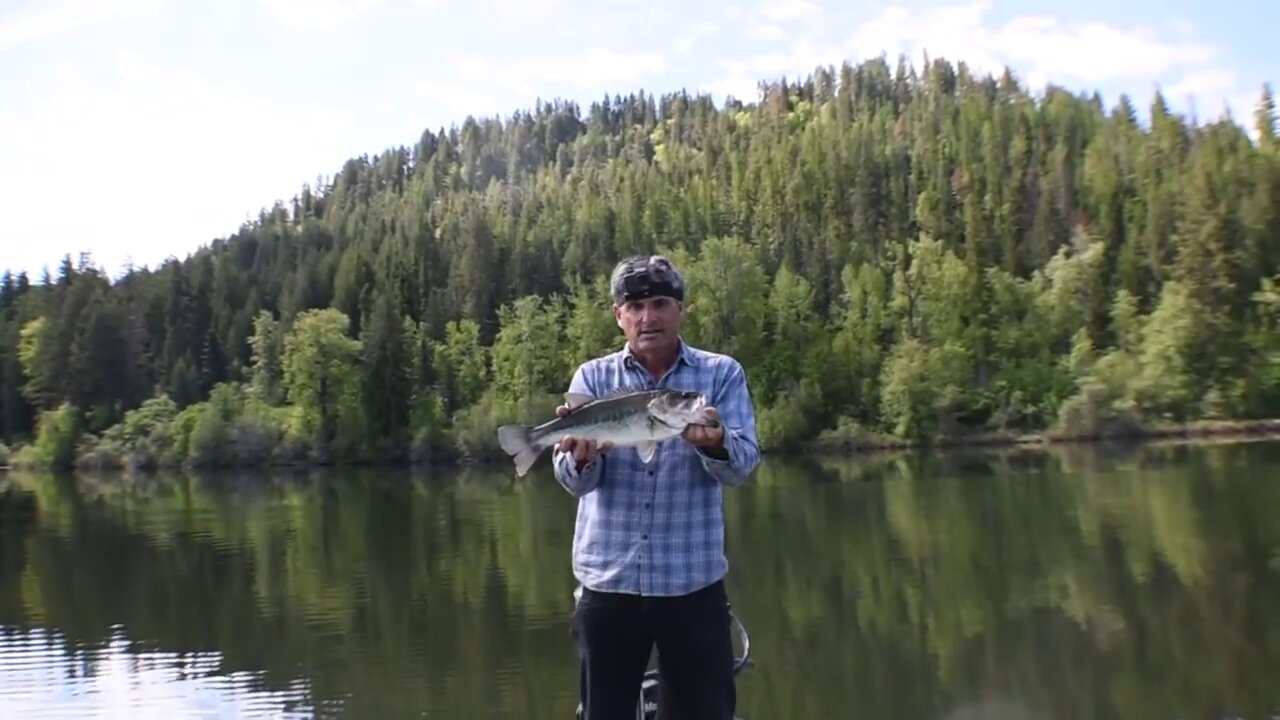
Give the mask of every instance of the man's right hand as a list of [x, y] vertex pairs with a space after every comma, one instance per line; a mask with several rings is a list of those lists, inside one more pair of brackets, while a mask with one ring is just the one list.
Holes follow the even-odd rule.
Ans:
[[[612, 448], [612, 443], [598, 443], [594, 440], [569, 436], [564, 436], [558, 445], [558, 450], [572, 455], [578, 470], [595, 461], [597, 457]], [[562, 404], [556, 408], [556, 415], [562, 417], [569, 414], [570, 410], [567, 404]]]

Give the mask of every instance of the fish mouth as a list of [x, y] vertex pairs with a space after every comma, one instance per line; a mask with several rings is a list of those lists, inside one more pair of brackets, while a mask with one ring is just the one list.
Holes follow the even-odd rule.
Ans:
[[689, 424], [713, 427], [719, 424], [717, 420], [712, 420], [704, 415], [709, 403], [704, 396], [698, 395], [688, 406], [688, 412], [693, 418], [689, 420]]

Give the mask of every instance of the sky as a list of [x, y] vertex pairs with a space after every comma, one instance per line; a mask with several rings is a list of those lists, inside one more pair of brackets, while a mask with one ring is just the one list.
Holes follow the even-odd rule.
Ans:
[[701, 4], [666, 0], [479, 0], [469, 5], [452, 0], [228, 0], [197, 3], [179, 0], [4, 0], [0, 13], [0, 270], [55, 271], [62, 256], [86, 252], [113, 277], [127, 263], [152, 267], [230, 234], [264, 208], [338, 172], [345, 159], [415, 142], [423, 133], [460, 124], [468, 116], [504, 116], [554, 97], [588, 103], [615, 94], [687, 90], [752, 100], [758, 80], [799, 79], [816, 67], [884, 55], [895, 65], [900, 52], [917, 66], [926, 53], [988, 73], [1009, 67], [1035, 90], [1050, 81], [1076, 91], [1099, 91], [1109, 108], [1126, 91], [1143, 115], [1158, 88], [1175, 110], [1208, 122], [1227, 111], [1249, 129], [1263, 83], [1280, 81], [1280, 55], [1273, 51], [1280, 4], [1256, 2], [1233, 20], [1223, 4], [1191, 0], [1104, 2], [1100, 0], [922, 0], [900, 3], [838, 2], [831, 0], [710, 0]]

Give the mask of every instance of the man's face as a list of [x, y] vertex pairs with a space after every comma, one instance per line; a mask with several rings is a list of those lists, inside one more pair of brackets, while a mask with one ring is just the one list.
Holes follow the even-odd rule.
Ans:
[[614, 306], [616, 320], [634, 350], [653, 351], [667, 349], [676, 345], [683, 316], [681, 304], [672, 297], [651, 297], [627, 302]]

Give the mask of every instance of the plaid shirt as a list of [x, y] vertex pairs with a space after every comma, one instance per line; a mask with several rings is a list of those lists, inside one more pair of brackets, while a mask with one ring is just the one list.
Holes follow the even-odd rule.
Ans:
[[681, 342], [678, 363], [657, 383], [626, 348], [586, 362], [575, 371], [569, 391], [598, 397], [620, 390], [640, 390], [660, 387], [702, 392], [719, 413], [726, 432], [724, 439], [728, 460], [713, 458], [679, 436], [660, 443], [651, 466], [646, 467], [634, 447], [615, 447], [578, 472], [572, 457], [556, 450], [553, 458], [556, 479], [579, 500], [573, 545], [573, 570], [578, 582], [592, 590], [647, 595], [681, 595], [700, 589], [723, 577], [729, 568], [725, 553], [722, 487], [743, 485], [760, 461], [753, 405], [742, 366], [731, 357], [694, 348]]

